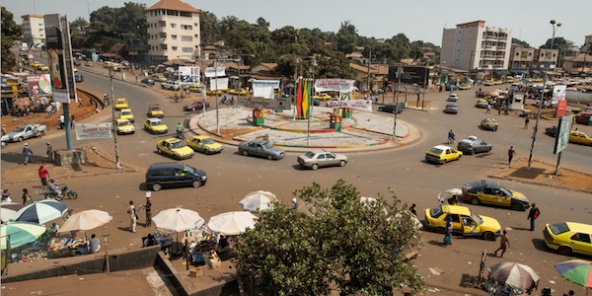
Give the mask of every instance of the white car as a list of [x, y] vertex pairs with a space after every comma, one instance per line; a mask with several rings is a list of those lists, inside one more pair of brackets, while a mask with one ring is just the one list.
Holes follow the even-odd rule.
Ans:
[[447, 100], [447, 101], [452, 102], [457, 102], [459, 98], [458, 94], [450, 94]]
[[339, 154], [330, 152], [325, 150], [320, 149], [318, 150], [313, 150], [306, 153], [304, 155], [298, 156], [298, 163], [303, 166], [311, 169], [316, 171], [319, 167], [328, 166], [339, 166], [344, 167], [348, 161], [347, 155]]

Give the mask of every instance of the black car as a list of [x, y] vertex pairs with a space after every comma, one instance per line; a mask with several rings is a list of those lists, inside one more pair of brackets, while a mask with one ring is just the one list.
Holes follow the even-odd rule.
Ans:
[[191, 186], [195, 188], [205, 185], [207, 178], [206, 174], [203, 170], [188, 166], [183, 163], [177, 162], [171, 162], [169, 163], [156, 163], [151, 165], [146, 172], [146, 181], [145, 181], [147, 188], [157, 191], [165, 187], [172, 187]]
[[455, 104], [448, 104], [445, 106], [444, 113], [451, 114], [458, 114], [458, 106]]
[[83, 82], [84, 78], [82, 74], [76, 73], [75, 72], [74, 77], [76, 82]]
[[151, 86], [152, 86], [156, 83], [155, 82], [152, 78], [147, 77], [143, 79], [142, 78], [141, 83], [147, 84]]
[[483, 140], [479, 139], [475, 136], [470, 136], [458, 142], [457, 147], [458, 150], [464, 152], [462, 153], [473, 154], [483, 152], [488, 152], [492, 150], [492, 145], [487, 143]]
[[398, 109], [396, 105], [392, 104], [390, 104], [378, 107], [378, 111], [382, 112], [393, 113], [396, 111], [398, 115], [399, 114], [405, 109], [405, 103], [403, 102], [398, 104]]
[[558, 130], [557, 126], [553, 126], [549, 128], [546, 128], [545, 130], [545, 134], [546, 134], [552, 137], [557, 137]]

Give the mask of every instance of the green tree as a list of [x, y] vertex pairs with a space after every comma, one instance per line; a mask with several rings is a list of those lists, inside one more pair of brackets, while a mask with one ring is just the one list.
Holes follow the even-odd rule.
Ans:
[[200, 24], [201, 42], [204, 44], [212, 44], [220, 39], [220, 25], [216, 16], [209, 12], [202, 12], [200, 15]]
[[266, 21], [263, 17], [259, 17], [257, 20], [257, 26], [268, 30], [270, 25], [270, 23]]
[[146, 15], [146, 5], [142, 3], [143, 4], [134, 3], [130, 2], [126, 2], [122, 8], [118, 8], [117, 13], [117, 25], [121, 31], [119, 37], [127, 39], [147, 39], [147, 29], [148, 27]]
[[342, 23], [340, 28], [336, 35], [337, 49], [345, 54], [352, 53], [356, 48], [358, 37], [357, 29], [348, 20]]
[[403, 253], [420, 245], [419, 235], [406, 205], [401, 205], [399, 200], [393, 195], [394, 203], [388, 203], [381, 196], [371, 201], [362, 201], [360, 193], [352, 184], [346, 184], [344, 180], [339, 180], [330, 188], [323, 188], [316, 183], [295, 191], [294, 196], [304, 200], [311, 215], [307, 216], [291, 208], [277, 203], [274, 210], [261, 213], [261, 222], [241, 236], [235, 247], [237, 269], [242, 274], [250, 277], [260, 290], [278, 295], [327, 295], [333, 289], [348, 295], [391, 295], [393, 290], [403, 285], [417, 291], [423, 287], [423, 281], [412, 262], [405, 262]]
[[520, 40], [516, 38], [512, 38], [512, 44], [517, 44], [521, 45], [526, 48], [531, 48], [531, 47], [526, 41]]
[[79, 17], [70, 23], [70, 29], [72, 44], [72, 48], [77, 48], [84, 47], [85, 43], [88, 38], [87, 31], [89, 27], [89, 23], [82, 17]]
[[1, 8], [1, 22], [2, 20], [1, 29], [1, 69], [3, 73], [5, 73], [14, 70], [16, 64], [16, 60], [14, 55], [10, 49], [13, 45], [15, 40], [19, 40], [21, 37], [21, 28], [16, 23], [13, 19], [13, 14], [9, 11], [3, 6]]

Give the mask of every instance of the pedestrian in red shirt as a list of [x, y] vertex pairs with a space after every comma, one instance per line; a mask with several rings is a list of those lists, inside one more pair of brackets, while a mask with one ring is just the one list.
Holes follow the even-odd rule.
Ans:
[[47, 186], [47, 182], [48, 176], [49, 174], [47, 169], [42, 165], [41, 165], [38, 170], [39, 176], [41, 180], [42, 186]]

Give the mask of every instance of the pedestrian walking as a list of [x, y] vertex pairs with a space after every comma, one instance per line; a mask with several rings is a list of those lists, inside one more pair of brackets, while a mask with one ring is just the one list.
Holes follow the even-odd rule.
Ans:
[[53, 150], [52, 146], [50, 142], [46, 142], [46, 153], [49, 159], [49, 162], [52, 163], [53, 163]]
[[527, 115], [525, 119], [524, 128], [524, 129], [528, 129], [529, 123], [530, 119], [529, 121], [529, 116]]
[[501, 113], [503, 106], [500, 104], [498, 111], [498, 115], [501, 115]]
[[48, 174], [49, 174], [47, 169], [42, 165], [41, 165], [38, 170], [38, 172], [41, 182], [42, 186], [47, 186], [47, 184]]
[[2, 123], [1, 134], [3, 136], [7, 134], [7, 131], [4, 123], [3, 125]]
[[532, 203], [532, 207], [530, 211], [529, 212], [527, 219], [531, 220], [530, 221], [530, 231], [534, 231], [535, 229], [535, 221], [540, 215], [540, 211], [537, 206], [536, 208], [536, 203]]
[[63, 113], [61, 116], [60, 114], [59, 121], [59, 129], [65, 129], [65, 119]]
[[507, 234], [507, 230], [503, 230], [503, 231], [500, 242], [500, 246], [494, 253], [497, 258], [497, 254], [501, 249], [501, 253], [500, 257], [503, 257], [504, 253], [505, 253], [506, 249], [510, 247], [509, 239], [509, 235]]
[[488, 102], [486, 113], [486, 114], [490, 114], [491, 112], [491, 106]]
[[452, 219], [449, 215], [446, 220], [446, 225], [445, 236], [443, 240], [445, 245], [451, 245], [452, 243], [451, 244], [453, 230], [452, 225]]
[[145, 227], [147, 227], [151, 225], [152, 224], [151, 221], [152, 214], [151, 213], [151, 205], [152, 207], [151, 199], [152, 198], [148, 197], [146, 199], [145, 211], [146, 215], [146, 222]]
[[27, 143], [25, 143], [23, 148], [22, 153], [24, 156], [24, 165], [27, 165], [30, 159], [30, 157], [33, 153], [33, 152], [30, 147], [29, 147]]
[[22, 201], [23, 199], [23, 206], [27, 205], [32, 203], [32, 198], [30, 194], [26, 188], [23, 188]]
[[136, 209], [133, 204], [133, 201], [129, 201], [129, 206], [127, 212], [129, 214], [130, 220], [130, 231], [134, 233], [136, 233], [136, 229], [137, 215]]
[[516, 152], [513, 147], [512, 145], [508, 151], [508, 163], [510, 167], [511, 165], [511, 163], [513, 158], [516, 154]]
[[71, 115], [70, 122], [70, 126], [72, 130], [74, 127], [74, 119], [75, 121], [74, 115]]

